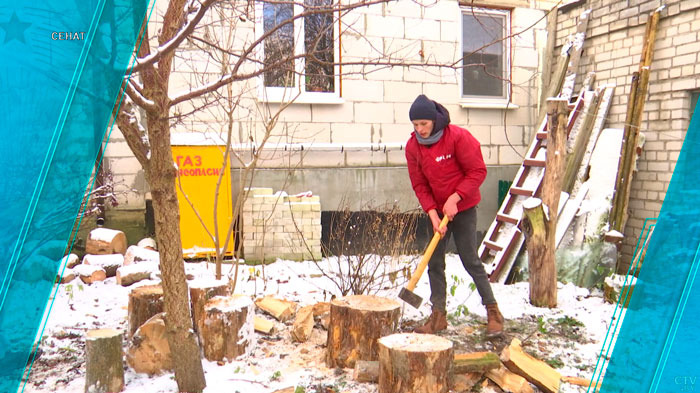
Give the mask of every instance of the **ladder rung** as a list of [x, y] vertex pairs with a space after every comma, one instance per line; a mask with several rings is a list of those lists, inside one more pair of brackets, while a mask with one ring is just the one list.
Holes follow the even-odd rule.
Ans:
[[518, 187], [511, 187], [510, 190], [510, 194], [525, 196], [526, 196], [530, 197], [534, 195], [534, 191], [532, 190], [527, 189]]
[[533, 166], [538, 167], [545, 167], [546, 160], [534, 159], [526, 159], [523, 161], [523, 165]]
[[498, 213], [496, 217], [498, 219], [497, 220], [508, 223], [513, 224], [518, 224], [519, 220], [516, 217], [505, 214]]
[[484, 242], [483, 242], [485, 247], [495, 251], [499, 251], [503, 250], [503, 246], [489, 240], [484, 240]]

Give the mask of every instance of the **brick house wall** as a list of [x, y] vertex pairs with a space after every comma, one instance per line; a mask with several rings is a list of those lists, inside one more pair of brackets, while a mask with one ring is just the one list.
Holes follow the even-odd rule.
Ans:
[[633, 72], [638, 71], [646, 23], [650, 14], [662, 4], [666, 5], [659, 22], [651, 67], [648, 95], [644, 108], [641, 130], [645, 137], [645, 143], [638, 161], [638, 170], [633, 179], [629, 205], [630, 215], [624, 232], [625, 238], [621, 249], [623, 260], [621, 268], [626, 270], [632, 257], [637, 239], [640, 235], [645, 219], [658, 217], [690, 121], [691, 97], [700, 87], [700, 67], [698, 63], [700, 22], [700, 1], [696, 0], [631, 0], [623, 1], [589, 0], [564, 11], [559, 11], [555, 53], [559, 51], [567, 36], [574, 33], [579, 16], [585, 9], [592, 9], [579, 70], [578, 86], [587, 72], [596, 72], [596, 84], [613, 83], [617, 85], [605, 127], [623, 128]]

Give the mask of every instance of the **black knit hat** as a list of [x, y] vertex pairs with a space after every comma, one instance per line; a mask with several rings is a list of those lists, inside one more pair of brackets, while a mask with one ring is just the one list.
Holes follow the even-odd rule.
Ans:
[[414, 101], [410, 108], [409, 113], [409, 117], [411, 121], [421, 119], [430, 120], [435, 121], [437, 116], [437, 111], [435, 103], [427, 97], [421, 93]]

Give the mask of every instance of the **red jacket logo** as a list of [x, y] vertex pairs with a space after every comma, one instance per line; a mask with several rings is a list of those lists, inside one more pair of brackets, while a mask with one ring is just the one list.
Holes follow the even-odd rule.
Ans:
[[450, 154], [446, 154], [448, 155], [442, 155], [435, 158], [436, 163], [437, 162], [440, 162], [444, 160], [450, 159], [453, 156]]

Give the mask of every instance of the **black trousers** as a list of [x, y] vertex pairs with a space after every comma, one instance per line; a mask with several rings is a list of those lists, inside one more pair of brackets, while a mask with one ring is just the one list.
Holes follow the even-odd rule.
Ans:
[[476, 208], [474, 207], [458, 213], [448, 225], [447, 233], [438, 244], [428, 264], [428, 270], [431, 293], [430, 299], [434, 309], [445, 311], [446, 307], [445, 248], [450, 236], [454, 236], [455, 244], [464, 268], [472, 278], [481, 297], [483, 305], [496, 303], [487, 274], [477, 254], [476, 233]]

